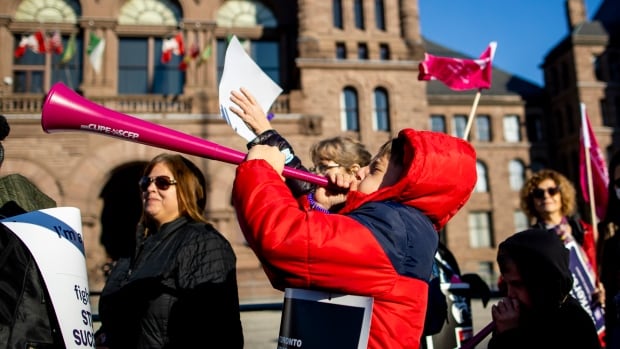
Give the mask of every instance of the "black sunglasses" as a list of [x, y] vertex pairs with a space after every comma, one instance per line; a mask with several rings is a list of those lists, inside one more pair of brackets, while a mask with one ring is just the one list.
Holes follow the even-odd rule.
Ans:
[[544, 189], [541, 188], [537, 188], [532, 191], [532, 196], [535, 198], [539, 199], [543, 199], [545, 196], [545, 192], [546, 192], [551, 196], [553, 196], [559, 193], [560, 191], [559, 187], [555, 186], [557, 187], [552, 187]]
[[140, 188], [143, 192], [147, 190], [151, 183], [154, 182], [156, 187], [160, 190], [167, 190], [172, 185], [176, 185], [177, 181], [167, 176], [163, 176], [149, 177], [145, 176], [141, 177], [138, 183]]
[[620, 188], [620, 178], [616, 179], [612, 182], [614, 183], [616, 187]]

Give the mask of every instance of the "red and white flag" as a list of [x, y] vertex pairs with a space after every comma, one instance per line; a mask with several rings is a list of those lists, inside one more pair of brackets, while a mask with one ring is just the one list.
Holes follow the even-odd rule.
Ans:
[[435, 56], [425, 52], [425, 58], [419, 65], [419, 73], [418, 80], [438, 80], [447, 85], [450, 89], [457, 90], [482, 89], [487, 89], [491, 87], [492, 67], [492, 63], [497, 43], [492, 41], [478, 59], [462, 59], [458, 58]]
[[15, 58], [19, 58], [23, 56], [28, 48], [35, 53], [41, 54], [42, 53], [46, 53], [45, 35], [42, 31], [38, 31], [28, 36], [23, 36], [19, 44], [14, 53]]
[[580, 169], [580, 184], [583, 197], [586, 203], [590, 203], [590, 198], [586, 155], [587, 151], [589, 155], [592, 178], [592, 184], [596, 214], [600, 220], [604, 219], [605, 212], [608, 200], [608, 193], [607, 188], [609, 181], [609, 177], [607, 167], [601, 150], [591, 127], [586, 111], [585, 104], [581, 103], [581, 124], [580, 147], [579, 161]]
[[49, 40], [48, 47], [49, 51], [54, 53], [57, 54], [62, 54], [64, 49], [62, 44], [62, 40], [61, 35], [59, 31], [55, 31], [51, 38]]
[[170, 62], [173, 54], [180, 56], [184, 55], [184, 42], [183, 37], [181, 31], [173, 37], [169, 39], [164, 39], [162, 45], [162, 51], [161, 62], [165, 64]]

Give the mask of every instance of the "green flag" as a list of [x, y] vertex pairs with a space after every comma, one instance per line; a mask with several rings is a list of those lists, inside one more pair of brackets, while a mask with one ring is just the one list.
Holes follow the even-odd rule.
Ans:
[[198, 62], [198, 65], [200, 65], [206, 62], [210, 57], [212, 52], [211, 45], [210, 43], [209, 43], [202, 52], [200, 56], [200, 58]]
[[105, 45], [105, 39], [99, 37], [91, 32], [87, 49], [87, 53], [90, 61], [96, 73], [100, 73], [103, 58], [103, 54]]
[[76, 35], [74, 32], [70, 37], [61, 60], [61, 64], [65, 64], [69, 62], [73, 57], [75, 53], [76, 49]]

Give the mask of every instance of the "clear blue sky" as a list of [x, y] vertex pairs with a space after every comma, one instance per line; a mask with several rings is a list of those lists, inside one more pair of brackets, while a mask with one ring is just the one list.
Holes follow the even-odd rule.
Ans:
[[[497, 42], [497, 48], [493, 63], [494, 66], [541, 86], [543, 81], [542, 71], [539, 67], [547, 53], [568, 34], [568, 24], [565, 7], [566, 0], [419, 0], [421, 31], [424, 37], [448, 48], [472, 57], [478, 57], [492, 40]], [[585, 0], [587, 17], [591, 18], [604, 0]]]

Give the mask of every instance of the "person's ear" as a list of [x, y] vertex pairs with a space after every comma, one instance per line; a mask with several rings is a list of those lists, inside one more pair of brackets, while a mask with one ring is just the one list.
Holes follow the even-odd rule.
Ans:
[[362, 167], [360, 165], [356, 163], [349, 167], [349, 173], [354, 174], [356, 174], [358, 170]]

